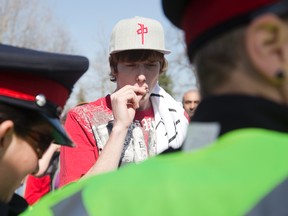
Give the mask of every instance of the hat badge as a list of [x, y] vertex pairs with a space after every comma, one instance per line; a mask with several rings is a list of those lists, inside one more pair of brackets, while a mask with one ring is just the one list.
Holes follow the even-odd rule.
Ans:
[[39, 94], [35, 97], [35, 101], [38, 106], [41, 107], [45, 106], [46, 102], [47, 102], [46, 99], [45, 95], [41, 94]]
[[145, 27], [144, 24], [138, 23], [139, 27], [140, 26], [138, 30], [137, 28], [137, 34], [141, 34], [141, 43], [144, 44], [144, 34], [147, 34], [148, 32], [148, 27]]

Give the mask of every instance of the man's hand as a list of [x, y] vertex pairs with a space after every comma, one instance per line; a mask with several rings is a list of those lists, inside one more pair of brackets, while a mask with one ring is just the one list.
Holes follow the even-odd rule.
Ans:
[[143, 97], [147, 94], [147, 89], [148, 88], [135, 86], [127, 85], [115, 92], [111, 95], [111, 99], [112, 109], [114, 117], [114, 127], [116, 124], [128, 128], [129, 126], [132, 122], [134, 118], [136, 111], [139, 107], [139, 103]]

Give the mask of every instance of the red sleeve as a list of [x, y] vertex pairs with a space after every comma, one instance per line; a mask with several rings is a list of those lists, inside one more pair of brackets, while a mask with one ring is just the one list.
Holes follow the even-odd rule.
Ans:
[[61, 147], [60, 156], [60, 179], [59, 186], [61, 187], [73, 181], [77, 180], [83, 176], [95, 163], [98, 158], [98, 151], [96, 146], [96, 142], [93, 136], [92, 131], [88, 131], [89, 129], [87, 124], [73, 109], [67, 113], [67, 117], [65, 123], [65, 128], [70, 137], [76, 145], [76, 148], [65, 147]]
[[48, 175], [43, 176], [38, 178], [32, 175], [28, 175], [26, 181], [26, 187], [24, 195], [24, 197], [27, 201], [29, 205], [31, 205], [33, 204], [50, 191], [50, 176]]
[[191, 120], [187, 112], [185, 111], [184, 110], [184, 114], [190, 124]]

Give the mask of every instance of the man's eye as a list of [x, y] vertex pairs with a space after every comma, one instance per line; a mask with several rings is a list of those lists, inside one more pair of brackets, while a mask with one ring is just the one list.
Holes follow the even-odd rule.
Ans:
[[135, 67], [135, 64], [126, 64], [126, 67]]
[[147, 64], [146, 65], [146, 66], [150, 67], [154, 67], [158, 64], [154, 63], [149, 63]]

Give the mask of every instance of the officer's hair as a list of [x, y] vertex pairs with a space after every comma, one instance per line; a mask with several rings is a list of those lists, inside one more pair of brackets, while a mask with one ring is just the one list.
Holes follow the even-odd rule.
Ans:
[[195, 55], [194, 62], [200, 85], [200, 90], [202, 97], [212, 93], [218, 86], [225, 85], [226, 81], [234, 70], [237, 68], [239, 68], [253, 76], [257, 74], [250, 61], [247, 57], [244, 40], [245, 40], [245, 27], [240, 27], [227, 32], [216, 38], [211, 40], [200, 49]]
[[36, 112], [28, 109], [21, 108], [16, 106], [10, 105], [0, 102], [0, 123], [1, 123], [7, 120], [10, 120], [14, 122], [14, 126], [15, 134], [20, 137], [25, 139], [27, 135], [27, 130], [31, 129], [32, 130], [36, 126], [44, 122], [44, 120], [42, 116]]
[[168, 68], [168, 63], [163, 54], [159, 52], [152, 50], [126, 50], [128, 51], [124, 51], [110, 55], [109, 60], [111, 71], [109, 75], [110, 75], [110, 80], [115, 83], [117, 72], [118, 74], [117, 66], [119, 62], [131, 62], [152, 61], [160, 61], [161, 68], [160, 69], [160, 74], [166, 72]]

